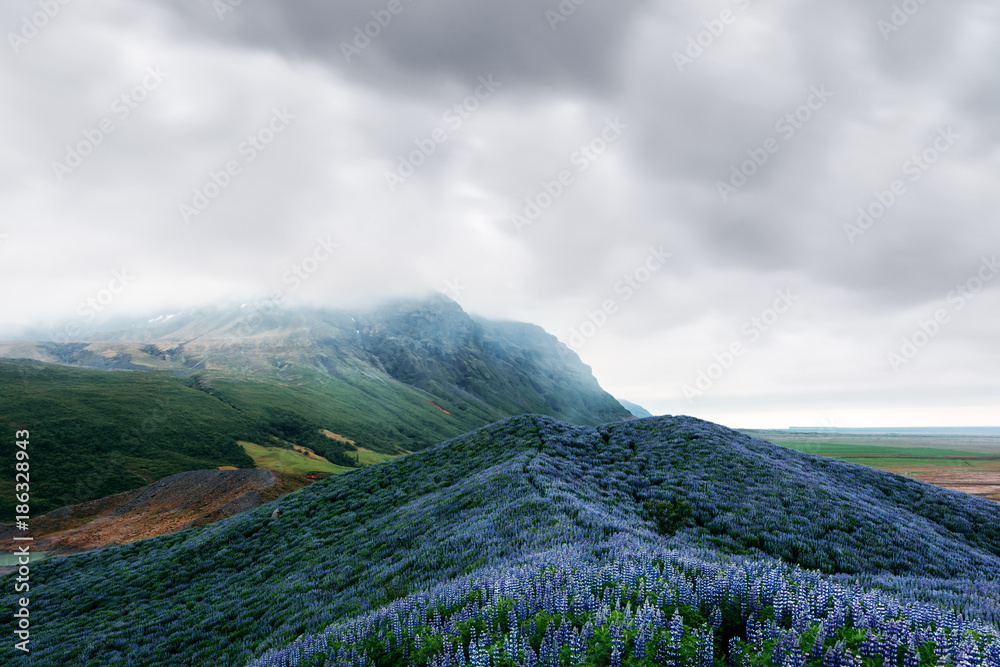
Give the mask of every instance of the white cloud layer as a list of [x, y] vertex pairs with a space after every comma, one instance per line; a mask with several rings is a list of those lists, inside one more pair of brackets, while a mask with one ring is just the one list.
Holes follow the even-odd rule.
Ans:
[[[131, 277], [100, 314], [112, 317], [256, 297], [290, 286], [287, 274], [325, 244], [340, 244], [292, 293], [297, 300], [335, 306], [458, 286], [456, 298], [468, 312], [537, 323], [574, 346], [609, 391], [658, 413], [689, 413], [736, 426], [836, 425], [845, 426], [1000, 425], [1000, 274], [992, 268], [1000, 252], [1000, 113], [1000, 7], [985, 0], [927, 3], [896, 27], [891, 4], [854, 1], [810, 5], [774, 0], [584, 2], [562, 22], [556, 0], [497, 3], [431, 0], [372, 3], [243, 3], [217, 16], [218, 3], [99, 1], [47, 4], [17, 0], [0, 9], [5, 44], [0, 51], [0, 270], [3, 321], [24, 325], [77, 317], [80, 305], [107, 288], [117, 270]], [[772, 309], [779, 289], [796, 295], [784, 313]], [[653, 271], [646, 261], [660, 246], [671, 256]]]

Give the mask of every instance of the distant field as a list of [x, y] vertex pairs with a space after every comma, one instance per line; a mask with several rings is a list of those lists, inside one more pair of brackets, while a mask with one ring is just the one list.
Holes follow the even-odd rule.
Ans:
[[1000, 501], [1000, 438], [991, 437], [945, 436], [928, 436], [873, 434], [845, 434], [827, 433], [815, 434], [779, 431], [748, 431], [749, 434], [801, 452], [833, 458], [884, 470], [966, 493]]
[[403, 454], [397, 454], [393, 455], [376, 452], [361, 446], [357, 445], [355, 441], [346, 438], [340, 435], [325, 429], [321, 431], [328, 438], [354, 446], [357, 450], [346, 454], [350, 458], [354, 458], [359, 465], [363, 466], [374, 465], [398, 458]]
[[989, 465], [999, 463], [997, 459], [952, 458], [920, 457], [894, 457], [873, 454], [868, 456], [850, 457], [830, 457], [874, 467], [885, 469], [892, 468], [894, 472], [902, 470], [901, 475], [910, 472], [922, 472], [929, 468], [983, 470], [1000, 470], [1000, 465]]
[[[958, 449], [944, 449], [932, 447], [911, 447], [880, 444], [852, 444], [785, 441], [777, 444], [795, 449], [802, 452], [837, 458], [848, 457], [861, 457], [866, 458], [887, 456], [894, 459], [903, 458], [930, 458], [945, 457], [974, 458], [991, 457], [986, 452], [974, 452]], [[995, 455], [991, 458], [1000, 459], [1000, 455]]]
[[315, 472], [322, 472], [332, 474], [338, 474], [352, 469], [347, 467], [335, 465], [321, 457], [309, 456], [292, 450], [275, 447], [265, 447], [252, 443], [240, 441], [239, 443], [259, 468], [264, 468], [299, 476], [303, 476]]
[[365, 466], [374, 465], [398, 458], [398, 455], [389, 455], [376, 452], [359, 447], [358, 451], [347, 454], [350, 456], [355, 455], [359, 464]]

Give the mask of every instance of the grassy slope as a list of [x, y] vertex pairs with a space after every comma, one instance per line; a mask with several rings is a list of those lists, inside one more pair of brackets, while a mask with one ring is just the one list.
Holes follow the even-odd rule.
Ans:
[[388, 455], [361, 449], [354, 453], [360, 465], [364, 466], [373, 465], [386, 462], [399, 457], [395, 455]]
[[[342, 468], [353, 464], [368, 465], [451, 438], [496, 420], [498, 411], [477, 401], [443, 398], [390, 379], [346, 372], [336, 379], [315, 369], [288, 366], [277, 377], [263, 381], [202, 375], [180, 377], [168, 372], [104, 371], [26, 362], [0, 362], [0, 456], [13, 461], [14, 431], [25, 428], [31, 432], [32, 514], [37, 515], [65, 505], [79, 503], [130, 490], [179, 472], [207, 468], [255, 466], [236, 441], [267, 442], [281, 415], [293, 415], [301, 428], [297, 433], [281, 432], [282, 439], [309, 447]], [[0, 480], [0, 522], [13, 520], [14, 481], [9, 477]], [[354, 445], [318, 435], [319, 429], [328, 429], [353, 441]]]
[[282, 380], [255, 382], [213, 380], [209, 392], [220, 400], [234, 404], [252, 415], [263, 418], [268, 407], [295, 412], [355, 442], [358, 446], [388, 454], [395, 454], [420, 449], [496, 420], [496, 415], [477, 404], [441, 406], [453, 413], [448, 415], [435, 408], [429, 401], [439, 399], [396, 381], [351, 374], [336, 380], [321, 372], [310, 369], [294, 368], [283, 374]]
[[[58, 507], [102, 497], [142, 486], [163, 477], [183, 471], [224, 466], [253, 467], [253, 461], [237, 446], [232, 434], [249, 428], [241, 414], [202, 392], [190, 388], [183, 378], [151, 373], [139, 374], [88, 370], [27, 363], [0, 363], [0, 417], [3, 459], [13, 461], [14, 430], [30, 430], [31, 514], [37, 515]], [[6, 474], [0, 484], [0, 517], [11, 520], [13, 504], [13, 479]]]
[[[376, 454], [357, 453], [362, 465], [428, 445], [470, 430], [493, 418], [480, 410], [459, 410], [450, 417], [431, 405], [422, 393], [397, 383], [358, 378], [345, 382], [318, 382], [314, 373], [306, 370], [286, 381], [265, 382], [211, 379], [207, 384], [168, 373], [91, 370], [26, 362], [0, 362], [0, 455], [13, 462], [14, 432], [25, 428], [31, 432], [32, 514], [37, 515], [65, 505], [83, 502], [136, 488], [178, 472], [227, 466], [254, 467], [253, 459], [237, 444], [237, 440], [265, 441], [261, 435], [275, 412], [289, 411], [311, 424], [340, 433]], [[9, 475], [0, 480], [0, 522], [13, 520], [14, 481]], [[330, 459], [330, 453], [343, 452], [353, 462], [354, 446], [319, 436], [316, 442], [303, 443]]]
[[313, 472], [324, 472], [334, 474], [345, 472], [351, 469], [333, 464], [325, 459], [319, 460], [308, 457], [295, 451], [277, 447], [266, 447], [246, 442], [239, 443], [259, 468], [265, 468], [294, 475], [303, 476]]
[[[608, 540], [624, 536], [661, 545], [714, 547], [724, 551], [763, 554], [831, 572], [902, 573], [918, 576], [976, 577], [989, 582], [1000, 576], [1000, 509], [993, 504], [875, 470], [795, 452], [694, 419], [664, 417], [592, 428], [568, 426], [543, 417], [512, 418], [391, 463], [335, 476], [276, 502], [207, 528], [38, 565], [32, 573], [37, 602], [31, 617], [45, 630], [35, 646], [32, 665], [105, 665], [119, 651], [138, 664], [237, 664], [350, 615], [383, 604], [408, 591], [488, 567], [501, 567], [563, 544], [603, 554]], [[679, 500], [692, 505], [691, 523], [676, 526], [676, 534], [656, 535], [644, 509], [651, 500]], [[6, 597], [0, 619], [11, 619], [12, 605]]]

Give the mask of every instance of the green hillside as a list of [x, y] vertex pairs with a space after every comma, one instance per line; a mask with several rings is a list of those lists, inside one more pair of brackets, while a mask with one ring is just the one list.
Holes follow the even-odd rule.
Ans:
[[[238, 439], [275, 447], [280, 441], [306, 446], [343, 469], [362, 463], [354, 446], [321, 435], [321, 428], [337, 433], [378, 454], [399, 454], [463, 432], [488, 421], [483, 411], [474, 409], [447, 416], [417, 391], [396, 383], [292, 383], [210, 379], [201, 375], [180, 378], [170, 373], [92, 370], [25, 362], [0, 362], [0, 421], [3, 425], [3, 451], [7, 460], [14, 461], [14, 431], [30, 431], [31, 511], [35, 515], [69, 504], [83, 502], [136, 488], [178, 472], [223, 466], [254, 467], [253, 461], [237, 443]], [[0, 480], [0, 520], [13, 520], [14, 479], [9, 475]]]
[[[194, 373], [87, 369], [22, 361], [0, 361], [0, 422], [3, 426], [1, 451], [6, 460], [14, 461], [14, 431], [22, 429], [30, 431], [32, 515], [132, 489], [180, 472], [224, 466], [254, 467], [254, 462], [236, 442], [241, 440], [268, 446], [295, 444], [308, 447], [334, 464], [346, 468], [385, 460], [385, 456], [418, 450], [484, 425], [507, 413], [480, 400], [447, 391], [432, 394], [384, 375], [374, 376], [346, 369], [336, 377], [312, 368], [288, 366], [276, 377], [219, 377], [218, 373]], [[14, 479], [7, 475], [0, 482], [0, 521], [11, 522], [14, 515]], [[354, 441], [355, 445], [331, 439], [320, 433], [325, 429]], [[533, 397], [529, 407], [552, 409]], [[373, 454], [355, 451], [359, 447]]]
[[[234, 435], [242, 433], [248, 440], [260, 427], [238, 411], [192, 386], [194, 380], [156, 373], [123, 373], [50, 366], [26, 362], [0, 362], [0, 414], [3, 459], [14, 461], [14, 431], [30, 431], [31, 514], [37, 515], [61, 506], [87, 501], [142, 486], [165, 476], [189, 470], [226, 466], [253, 467], [253, 462], [236, 443]], [[0, 518], [11, 522], [13, 514], [14, 479], [6, 474], [0, 481]]]

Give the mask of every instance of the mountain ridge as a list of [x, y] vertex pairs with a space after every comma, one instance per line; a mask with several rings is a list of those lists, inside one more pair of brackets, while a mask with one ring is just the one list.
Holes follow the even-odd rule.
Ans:
[[171, 371], [181, 373], [204, 372], [281, 379], [294, 370], [313, 370], [334, 380], [358, 375], [376, 379], [392, 379], [442, 398], [475, 403], [496, 419], [526, 412], [537, 412], [584, 423], [595, 423], [630, 418], [630, 413], [601, 388], [591, 371], [573, 351], [536, 325], [469, 316], [457, 303], [442, 294], [422, 299], [399, 299], [367, 309], [343, 310], [312, 308], [207, 308], [142, 322], [125, 329], [92, 331], [83, 341], [0, 342], [0, 356], [104, 369]]

